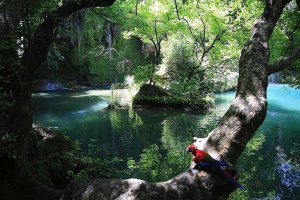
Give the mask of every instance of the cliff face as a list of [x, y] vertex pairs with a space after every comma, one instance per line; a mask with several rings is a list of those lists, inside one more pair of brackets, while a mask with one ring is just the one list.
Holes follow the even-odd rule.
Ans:
[[65, 82], [70, 83], [75, 82], [76, 85], [87, 86], [106, 83], [123, 82], [125, 75], [132, 74], [137, 66], [142, 66], [150, 62], [148, 52], [144, 49], [144, 45], [138, 37], [132, 37], [128, 39], [123, 37], [124, 26], [116, 24], [90, 10], [87, 10], [75, 13], [58, 28], [58, 33], [53, 42], [48, 53], [45, 61], [39, 69], [34, 78], [36, 83], [43, 81], [63, 83]]

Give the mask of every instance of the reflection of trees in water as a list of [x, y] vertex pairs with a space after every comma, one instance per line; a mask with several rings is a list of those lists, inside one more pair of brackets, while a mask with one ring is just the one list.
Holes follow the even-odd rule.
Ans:
[[[118, 153], [125, 159], [131, 157], [138, 158], [143, 149], [154, 143], [157, 143], [159, 140], [161, 132], [161, 127], [160, 120], [154, 117], [150, 120], [146, 118], [141, 117], [140, 113], [135, 111], [131, 109], [122, 109], [120, 110], [116, 110], [110, 111], [110, 120], [111, 126], [116, 138], [119, 151]], [[151, 118], [150, 114], [147, 118]]]
[[[205, 137], [209, 131], [213, 129], [220, 119], [220, 116], [227, 110], [225, 105], [215, 108], [209, 111], [204, 115], [194, 114], [190, 112], [155, 110], [149, 110], [145, 109], [139, 110], [114, 110], [109, 112], [110, 119], [112, 128], [115, 134], [116, 143], [119, 154], [124, 154], [123, 159], [127, 161], [127, 165], [126, 176], [131, 177], [139, 178], [150, 181], [164, 181], [184, 171], [188, 168], [191, 161], [191, 156], [184, 152], [185, 147], [190, 143], [192, 136]], [[250, 197], [265, 198], [267, 197], [274, 198], [278, 195], [278, 181], [280, 184], [280, 179], [277, 168], [280, 165], [274, 165], [274, 159], [269, 158], [276, 158], [276, 153], [273, 149], [285, 139], [279, 133], [278, 127], [268, 125], [265, 127], [271, 127], [272, 131], [261, 129], [252, 139], [247, 146], [237, 165], [241, 175], [240, 182], [246, 186], [248, 190], [239, 190], [232, 195], [230, 199], [250, 199]], [[299, 149], [296, 140], [289, 151], [293, 158], [292, 163], [299, 163]], [[279, 134], [268, 134], [270, 132]]]
[[[253, 197], [261, 198], [274, 199], [275, 195], [275, 189], [270, 185], [270, 181], [274, 180], [274, 175], [270, 169], [273, 166], [268, 166], [266, 162], [261, 153], [259, 153], [263, 148], [266, 139], [265, 135], [261, 132], [257, 132], [256, 134], [250, 141], [247, 145], [245, 150], [241, 156], [237, 163], [237, 167], [239, 171], [240, 175], [240, 180], [241, 184], [245, 185], [247, 189], [245, 190], [238, 190], [231, 194], [230, 199], [250, 199]], [[267, 170], [267, 173], [264, 171]]]
[[[290, 145], [284, 142], [289, 142], [286, 137], [282, 135], [282, 126], [280, 125], [272, 126], [267, 123], [275, 124], [273, 119], [271, 123], [268, 119], [265, 123], [248, 144], [237, 164], [237, 167], [241, 173], [240, 182], [246, 186], [247, 190], [238, 190], [232, 194], [230, 199], [250, 199], [254, 197], [261, 199], [292, 199], [298, 189], [297, 186], [297, 177], [299, 177], [299, 161], [294, 160], [295, 156], [293, 154], [297, 151], [299, 156], [299, 146], [295, 145], [296, 141]], [[289, 156], [294, 159], [289, 160]]]
[[[131, 174], [130, 177], [135, 177], [150, 181], [164, 181], [186, 170], [189, 166], [191, 162], [191, 156], [185, 152], [186, 145], [190, 144], [193, 136], [205, 137], [207, 133], [215, 127], [222, 113], [218, 110], [213, 109], [204, 115], [194, 114], [190, 112], [172, 111], [168, 111], [166, 114], [164, 111], [152, 112], [145, 110], [141, 112], [129, 111], [129, 115], [132, 121], [127, 123], [137, 131], [135, 136], [133, 138], [136, 142], [142, 134], [144, 138], [146, 134], [152, 134], [146, 131], [149, 128], [153, 131], [153, 127], [148, 127], [150, 123], [155, 127], [161, 127], [156, 131], [159, 131], [158, 137], [159, 141], [155, 140], [148, 140], [151, 144], [145, 146], [141, 152], [138, 159], [128, 158], [128, 172]], [[142, 131], [139, 136], [139, 131]]]

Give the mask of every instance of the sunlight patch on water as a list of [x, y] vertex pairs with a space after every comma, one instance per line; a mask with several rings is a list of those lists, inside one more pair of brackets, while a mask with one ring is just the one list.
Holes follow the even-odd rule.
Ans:
[[100, 110], [107, 107], [108, 105], [108, 103], [103, 101], [104, 102], [100, 102], [90, 107], [90, 110], [95, 111]]
[[86, 97], [93, 96], [100, 96], [109, 97], [111, 94], [111, 90], [90, 90], [83, 92], [79, 94], [72, 95], [71, 97], [76, 98]]
[[300, 90], [287, 86], [289, 85], [279, 84], [270, 84], [272, 90], [268, 90], [268, 102], [271, 106], [270, 107], [271, 109], [276, 107], [277, 108], [282, 108], [287, 111], [289, 111], [300, 112], [300, 106], [298, 106], [300, 101]]
[[60, 95], [56, 95], [49, 93], [34, 93], [33, 92], [32, 97], [37, 97], [50, 98], [59, 96]]
[[92, 112], [96, 111], [101, 110], [108, 107], [108, 103], [106, 101], [102, 101], [98, 103], [87, 108], [72, 112], [72, 114], [86, 114], [84, 113], [90, 114], [88, 113]]

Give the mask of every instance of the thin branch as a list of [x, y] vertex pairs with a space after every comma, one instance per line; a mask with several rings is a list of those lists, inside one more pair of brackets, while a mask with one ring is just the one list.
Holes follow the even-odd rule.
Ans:
[[[158, 45], [159, 40], [158, 37], [157, 24], [157, 18], [155, 18], [154, 23], [154, 28], [156, 40], [156, 41]], [[158, 50], [160, 50], [159, 48]]]
[[201, 40], [203, 48], [205, 48], [205, 44], [206, 32], [206, 26], [203, 19], [202, 18], [199, 14], [198, 12], [197, 12], [199, 16], [203, 26], [203, 37], [202, 35]]
[[178, 4], [177, 5], [177, 0], [174, 0], [176, 13], [178, 21], [179, 20], [181, 20], [179, 13]]
[[188, 20], [184, 17], [181, 18], [179, 12], [177, 1], [178, 0], [174, 0], [175, 7], [177, 18], [179, 21], [182, 20], [184, 20], [186, 23], [188, 27], [191, 34], [195, 40], [196, 41], [198, 42], [198, 39], [194, 34], [192, 30], [192, 27], [190, 25]]
[[152, 39], [150, 39], [150, 40], [154, 46], [156, 51], [157, 52], [158, 52], [158, 48], [156, 42]]
[[270, 75], [277, 72], [281, 71], [289, 67], [296, 61], [299, 59], [300, 59], [300, 48], [297, 48], [291, 52], [286, 56], [282, 58], [275, 63], [269, 64], [268, 67], [268, 74]]
[[218, 35], [216, 35], [212, 43], [206, 50], [207, 53], [213, 48], [215, 43], [221, 39], [224, 34], [225, 34], [226, 30], [221, 31]]
[[[205, 47], [205, 43], [202, 44], [204, 44], [202, 52], [202, 55], [200, 60], [198, 60], [199, 64], [192, 68], [192, 69], [188, 76], [189, 80], [190, 79], [195, 75], [195, 71], [200, 68], [204, 60], [204, 59], [206, 56], [214, 46], [214, 44], [218, 41], [219, 41], [226, 31], [224, 30], [216, 36], [215, 37], [213, 41], [209, 47], [207, 48]], [[195, 55], [198, 57], [198, 54]]]
[[156, 43], [153, 37], [149, 35], [148, 34], [149, 39], [152, 43], [154, 46], [156, 53], [157, 53], [159, 49], [158, 48]]
[[138, 13], [138, 5], [140, 2], [140, 0], [136, 0], [135, 9], [135, 14], [137, 17]]
[[186, 18], [182, 17], [184, 18], [181, 18], [182, 21], [183, 19], [186, 23], [188, 27], [191, 34], [195, 41], [200, 43], [198, 39], [194, 33], [193, 32], [192, 28], [189, 23], [189, 22]]

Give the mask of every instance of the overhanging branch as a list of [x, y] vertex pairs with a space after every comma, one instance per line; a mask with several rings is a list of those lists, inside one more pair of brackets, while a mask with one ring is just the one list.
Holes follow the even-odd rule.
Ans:
[[268, 73], [269, 75], [283, 70], [286, 68], [287, 68], [293, 64], [296, 60], [300, 59], [300, 48], [298, 48], [296, 49], [288, 54], [288, 55], [282, 58], [275, 63], [269, 64], [268, 67]]

